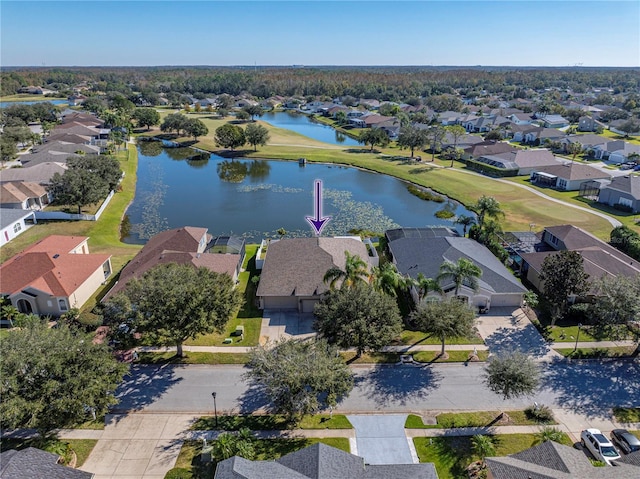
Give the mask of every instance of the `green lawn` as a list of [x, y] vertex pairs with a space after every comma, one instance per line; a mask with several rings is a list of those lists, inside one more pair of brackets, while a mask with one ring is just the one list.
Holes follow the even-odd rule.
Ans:
[[[465, 468], [472, 462], [481, 459], [472, 453], [471, 436], [462, 436], [460, 437], [436, 437], [432, 438], [420, 437], [414, 438], [414, 443], [420, 462], [431, 462], [435, 465], [439, 479], [467, 479]], [[531, 447], [536, 444], [536, 437], [532, 434], [510, 434], [508, 435], [496, 435], [492, 436], [495, 446], [496, 456], [503, 456], [520, 452]], [[562, 443], [569, 446], [573, 443], [566, 434]]]
[[[292, 428], [292, 424], [287, 422], [285, 416], [279, 415], [222, 415], [218, 417], [218, 426], [216, 426], [214, 417], [205, 416], [198, 419], [191, 428], [195, 430], [217, 430], [236, 431], [246, 427], [247, 428], [254, 431], [261, 430], [286, 430]], [[326, 414], [311, 415], [304, 416], [299, 423], [293, 425], [295, 429], [352, 429], [353, 427], [346, 417], [340, 414], [334, 414], [332, 418]]]
[[66, 97], [47, 97], [42, 95], [28, 94], [16, 94], [12, 95], [0, 96], [0, 102], [12, 102], [35, 101], [45, 101], [58, 100], [66, 100]]
[[[442, 358], [439, 351], [421, 351], [412, 354], [415, 361], [423, 363], [440, 362], [467, 362], [473, 353], [473, 350], [466, 350], [462, 351], [455, 350], [451, 351], [446, 351], [448, 358]], [[489, 351], [477, 351], [477, 356], [480, 361], [485, 361], [488, 359]]]
[[620, 358], [631, 357], [636, 348], [632, 346], [628, 347], [620, 346], [618, 347], [596, 348], [579, 348], [575, 351], [574, 348], [554, 348], [554, 350], [565, 357], [573, 359], [616, 358]]
[[436, 416], [437, 425], [424, 424], [422, 418], [417, 415], [409, 415], [405, 424], [405, 428], [414, 429], [425, 429], [440, 428], [444, 429], [470, 427], [486, 427], [492, 425], [511, 425], [515, 426], [526, 425], [540, 425], [541, 423], [529, 418], [524, 410], [515, 410], [511, 411], [504, 411], [510, 419], [506, 422], [496, 422], [502, 411], [489, 411], [454, 413], [442, 413]]
[[625, 423], [629, 423], [640, 422], [640, 408], [625, 408], [617, 407], [613, 409], [613, 414], [617, 421]]
[[387, 363], [396, 363], [400, 361], [400, 353], [378, 353], [374, 352], [368, 353], [363, 353], [360, 358], [356, 358], [356, 352], [342, 352], [340, 353], [344, 360], [349, 364], [364, 364]]
[[158, 353], [152, 352], [143, 352], [139, 353], [139, 360], [136, 362], [147, 364], [239, 364], [247, 364], [249, 357], [249, 353], [219, 353], [197, 352], [186, 351], [184, 357], [180, 358], [176, 357], [174, 352], [169, 352]]
[[29, 447], [35, 447], [64, 457], [65, 462], [71, 459], [71, 451], [75, 452], [77, 458], [76, 467], [82, 466], [97, 443], [97, 440], [83, 439], [66, 439], [50, 438], [46, 439], [44, 443], [37, 439], [0, 438], [0, 450], [3, 451], [14, 449], [20, 450]]
[[[398, 344], [409, 345], [441, 345], [441, 339], [437, 337], [419, 331], [403, 330], [398, 341]], [[467, 344], [484, 344], [484, 342], [480, 336], [476, 335], [468, 338], [466, 337], [460, 337], [448, 339], [446, 340], [446, 344], [454, 345]]]

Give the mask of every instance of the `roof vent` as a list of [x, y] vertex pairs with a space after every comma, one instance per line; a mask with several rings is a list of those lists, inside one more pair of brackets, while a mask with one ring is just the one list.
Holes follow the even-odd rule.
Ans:
[[56, 259], [61, 255], [57, 254], [56, 254], [52, 257], [55, 259]]

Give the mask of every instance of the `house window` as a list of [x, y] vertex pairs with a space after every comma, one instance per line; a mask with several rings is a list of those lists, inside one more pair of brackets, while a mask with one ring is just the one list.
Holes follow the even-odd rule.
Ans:
[[549, 240], [552, 244], [557, 246], [559, 241], [558, 238], [553, 235], [549, 234]]
[[558, 179], [558, 188], [562, 189], [566, 189], [567, 187], [567, 181], [563, 179]]
[[67, 311], [68, 309], [67, 304], [65, 299], [59, 299], [58, 302], [60, 311]]
[[627, 207], [632, 208], [632, 205], [633, 203], [631, 199], [620, 197], [619, 200], [619, 204]]
[[20, 223], [16, 223], [13, 228], [14, 232], [14, 233], [18, 233], [22, 228]]

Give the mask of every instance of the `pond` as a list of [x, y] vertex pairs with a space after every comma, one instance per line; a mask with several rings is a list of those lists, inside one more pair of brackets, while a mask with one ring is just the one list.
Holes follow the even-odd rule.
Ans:
[[0, 108], [6, 108], [12, 105], [16, 105], [20, 104], [25, 105], [30, 105], [45, 102], [49, 102], [55, 105], [67, 104], [69, 100], [61, 99], [41, 99], [43, 100], [27, 101], [20, 101], [4, 102], [0, 102]]
[[323, 181], [323, 213], [333, 218], [323, 229], [323, 235], [344, 235], [354, 228], [379, 232], [399, 226], [453, 225], [452, 220], [437, 219], [433, 213], [447, 207], [457, 215], [472, 214], [462, 206], [452, 202], [438, 203], [422, 200], [409, 193], [404, 182], [391, 177], [348, 167], [319, 164], [300, 166], [297, 162], [287, 161], [238, 159], [231, 160], [186, 148], [162, 148], [161, 142], [144, 142], [139, 147], [138, 176], [135, 199], [127, 211], [127, 218], [123, 240], [128, 243], [144, 243], [153, 235], [166, 229], [189, 225], [207, 227], [211, 235], [241, 235], [252, 243], [266, 237], [278, 237], [277, 230], [284, 227], [289, 237], [312, 236], [312, 230], [304, 217], [314, 215], [313, 192], [315, 179]]
[[260, 119], [276, 127], [288, 129], [313, 139], [330, 144], [337, 145], [352, 146], [361, 145], [355, 140], [337, 131], [333, 128], [313, 121], [305, 114], [283, 111], [285, 112], [269, 112], [264, 114]]

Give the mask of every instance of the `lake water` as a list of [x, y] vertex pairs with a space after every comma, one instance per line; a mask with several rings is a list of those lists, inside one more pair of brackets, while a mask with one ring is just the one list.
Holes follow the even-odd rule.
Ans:
[[[430, 225], [453, 225], [452, 220], [440, 220], [433, 215], [447, 204], [424, 201], [410, 194], [405, 183], [391, 177], [351, 168], [332, 165], [308, 164], [303, 167], [294, 162], [263, 160], [229, 160], [213, 155], [197, 155], [194, 150], [183, 148], [162, 149], [160, 142], [149, 142], [139, 147], [138, 179], [135, 199], [127, 211], [130, 227], [129, 233], [122, 239], [129, 243], [142, 243], [155, 234], [166, 229], [189, 225], [207, 227], [212, 235], [240, 235], [255, 243], [266, 237], [277, 237], [278, 228], [284, 228], [290, 237], [312, 236], [312, 230], [304, 217], [314, 215], [313, 195], [314, 179], [323, 180], [323, 214], [332, 216], [332, 220], [324, 228], [323, 235], [348, 234], [349, 230], [358, 228], [380, 232], [397, 226], [416, 227]], [[449, 207], [454, 209], [455, 214], [472, 214], [463, 207], [452, 202]]]
[[291, 130], [308, 137], [316, 140], [335, 145], [352, 146], [361, 145], [355, 140], [338, 132], [333, 128], [313, 121], [306, 115], [298, 113], [288, 112], [267, 112], [260, 119], [274, 126]]
[[68, 103], [68, 100], [58, 99], [42, 99], [44, 100], [28, 101], [3, 102], [0, 102], [0, 108], [6, 108], [12, 105], [22, 104], [27, 105], [31, 105], [37, 103], [45, 102], [47, 101], [55, 105], [66, 104]]

